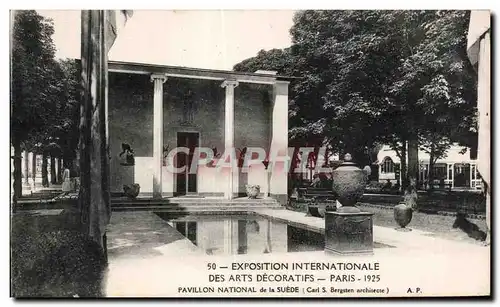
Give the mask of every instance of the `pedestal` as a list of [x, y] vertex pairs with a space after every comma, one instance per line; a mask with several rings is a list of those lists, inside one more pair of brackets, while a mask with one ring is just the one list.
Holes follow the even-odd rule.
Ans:
[[373, 255], [373, 213], [365, 212], [326, 212], [325, 221], [325, 252], [337, 255]]

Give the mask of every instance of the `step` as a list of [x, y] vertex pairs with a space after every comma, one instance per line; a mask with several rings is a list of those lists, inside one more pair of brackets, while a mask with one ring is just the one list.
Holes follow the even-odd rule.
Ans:
[[331, 194], [306, 194], [301, 197], [303, 198], [325, 198], [334, 199], [336, 198], [335, 195]]
[[118, 206], [120, 207], [113, 206], [111, 211], [144, 211], [167, 212], [176, 212], [180, 213], [185, 212], [202, 212], [206, 213], [215, 212], [239, 212], [246, 213], [250, 210], [254, 211], [260, 209], [286, 209], [280, 205], [268, 206], [263, 205], [255, 206], [256, 205], [248, 206], [199, 206], [195, 205], [183, 206], [177, 206], [165, 205], [163, 206]]
[[239, 200], [211, 199], [196, 199], [190, 198], [192, 199], [112, 199], [111, 204], [115, 206], [130, 205], [153, 205], [186, 204], [215, 204], [219, 205], [226, 204], [247, 204], [245, 205], [254, 204], [269, 204], [267, 205], [277, 204], [277, 201], [273, 199], [245, 199]]
[[232, 203], [228, 202], [212, 203], [200, 203], [196, 202], [184, 203], [169, 203], [154, 202], [150, 203], [138, 203], [116, 204], [112, 204], [112, 208], [133, 207], [150, 207], [154, 206], [163, 207], [194, 207], [192, 206], [201, 207], [211, 207], [209, 208], [218, 207], [246, 207], [244, 208], [253, 207], [269, 207], [280, 206], [280, 204], [276, 202], [268, 203]]
[[336, 195], [332, 192], [331, 193], [325, 192], [315, 192], [311, 193], [306, 193], [302, 195], [309, 196], [332, 196]]

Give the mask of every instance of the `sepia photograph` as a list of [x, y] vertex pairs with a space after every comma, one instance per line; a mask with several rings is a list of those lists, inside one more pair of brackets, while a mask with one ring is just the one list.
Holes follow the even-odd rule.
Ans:
[[487, 10], [289, 10], [219, 9], [96, 10], [10, 10], [9, 53], [10, 75], [10, 235], [10, 298], [34, 298], [418, 298], [445, 297], [492, 298], [491, 201], [491, 12]]

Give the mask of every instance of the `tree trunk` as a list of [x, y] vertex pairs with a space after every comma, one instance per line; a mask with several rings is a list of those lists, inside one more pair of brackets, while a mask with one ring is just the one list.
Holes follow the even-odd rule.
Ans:
[[49, 187], [48, 174], [48, 156], [46, 152], [43, 152], [42, 157], [42, 186], [45, 187]]
[[103, 38], [100, 34], [104, 23], [104, 16], [102, 11], [92, 10], [94, 11], [82, 11], [81, 15], [82, 23], [81, 35], [82, 39], [81, 49], [82, 65], [82, 82], [83, 94], [81, 103], [80, 138], [80, 184], [79, 202], [82, 226], [82, 230], [96, 241], [103, 249], [106, 256], [106, 228], [111, 214], [109, 188], [108, 161], [106, 130], [106, 118], [107, 62]]
[[435, 155], [434, 144], [431, 144], [431, 149], [429, 155], [429, 166], [427, 180], [429, 188], [429, 190], [431, 190], [432, 191], [434, 187], [433, 180], [434, 182], [434, 169], [435, 161], [434, 157]]
[[75, 163], [76, 158], [76, 154], [75, 153], [68, 150], [69, 151], [65, 151], [62, 157], [63, 163], [64, 163], [63, 167], [63, 171], [66, 168], [73, 170], [73, 165], [78, 163]]
[[51, 154], [50, 159], [50, 178], [51, 184], [56, 184], [57, 182], [56, 173], [55, 156], [54, 158]]
[[13, 213], [17, 205], [17, 201], [22, 195], [22, 178], [21, 153], [21, 149], [20, 142], [16, 140], [16, 141], [13, 140], [14, 153], [14, 157], [12, 157], [14, 163], [13, 176]]
[[408, 185], [405, 191], [405, 202], [412, 208], [416, 209], [417, 201], [417, 185], [419, 165], [418, 156], [418, 141], [415, 135], [408, 140]]
[[416, 184], [418, 180], [419, 164], [418, 157], [418, 142], [416, 138], [412, 138], [408, 140], [408, 181], [412, 181], [412, 178], [415, 183]]
[[29, 154], [27, 150], [25, 150], [24, 163], [24, 180], [26, 185], [29, 185]]
[[402, 144], [401, 154], [400, 158], [401, 164], [400, 174], [401, 182], [401, 189], [404, 191], [408, 185], [407, 166], [407, 150], [406, 146], [407, 142], [405, 139]]
[[62, 164], [62, 159], [63, 158], [59, 157], [57, 159], [57, 166], [58, 164], [57, 171], [57, 181], [58, 183], [62, 183], [62, 169], [63, 171]]
[[32, 171], [33, 187], [35, 188], [36, 177], [37, 173], [37, 156], [35, 152], [33, 152], [32, 157]]

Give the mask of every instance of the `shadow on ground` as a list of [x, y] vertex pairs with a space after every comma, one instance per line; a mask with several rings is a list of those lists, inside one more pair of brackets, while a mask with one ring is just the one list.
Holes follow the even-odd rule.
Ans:
[[466, 218], [465, 214], [461, 213], [458, 213], [456, 217], [455, 221], [452, 227], [455, 229], [459, 229], [463, 231], [465, 233], [471, 238], [479, 241], [483, 241], [485, 240], [487, 235], [485, 231], [481, 230], [478, 225], [470, 221]]
[[[471, 243], [481, 243], [485, 234], [487, 229], [485, 220], [477, 219], [466, 219], [464, 215], [459, 219], [455, 216], [450, 216], [431, 214], [420, 212], [414, 212], [411, 222], [407, 227], [427, 232], [433, 233], [432, 236], [447, 239]], [[394, 214], [393, 210], [373, 207], [369, 206], [358, 206], [362, 210], [373, 213], [373, 219], [374, 225], [392, 228], [399, 227], [394, 218]]]

